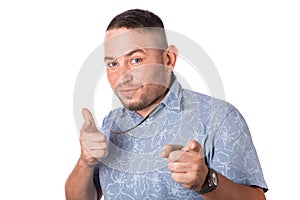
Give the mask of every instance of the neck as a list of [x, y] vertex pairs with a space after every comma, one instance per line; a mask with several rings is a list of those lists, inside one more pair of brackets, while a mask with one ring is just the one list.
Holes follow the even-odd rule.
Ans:
[[168, 89], [167, 87], [163, 95], [156, 100], [150, 105], [144, 109], [142, 110], [137, 111], [137, 113], [143, 117], [144, 118], [145, 118], [149, 115], [150, 115], [153, 110], [154, 112], [154, 108], [155, 110], [156, 108], [162, 101], [167, 94], [172, 85], [175, 80], [175, 76], [172, 72], [170, 79]]
[[168, 89], [166, 89], [165, 93], [161, 97], [156, 100], [150, 105], [144, 109], [143, 110], [135, 111], [144, 118], [145, 118], [153, 112], [158, 106], [162, 101], [168, 92]]

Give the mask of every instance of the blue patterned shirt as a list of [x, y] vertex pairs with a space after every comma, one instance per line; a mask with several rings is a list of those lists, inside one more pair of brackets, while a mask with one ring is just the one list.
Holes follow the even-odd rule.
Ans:
[[[267, 188], [257, 154], [251, 138], [249, 130], [245, 121], [239, 111], [230, 104], [224, 101], [220, 100], [182, 88], [179, 82], [175, 80], [166, 96], [154, 112], [141, 124], [137, 126], [143, 119], [140, 115], [133, 111], [122, 108], [114, 109], [104, 120], [101, 130], [109, 139], [108, 158], [102, 159], [95, 169], [95, 176], [100, 178], [101, 189], [105, 199], [122, 199], [126, 200], [135, 199], [181, 199], [185, 200], [194, 199], [202, 199], [200, 195], [192, 190], [185, 189], [181, 184], [176, 182], [171, 178], [171, 174], [167, 167], [167, 159], [161, 157], [162, 148], [167, 144], [180, 144], [184, 146], [192, 139], [198, 141], [203, 147], [206, 158], [207, 165], [225, 176], [236, 183], [252, 186], [258, 186], [267, 190]], [[117, 134], [111, 133], [126, 130], [136, 127], [125, 134]]]

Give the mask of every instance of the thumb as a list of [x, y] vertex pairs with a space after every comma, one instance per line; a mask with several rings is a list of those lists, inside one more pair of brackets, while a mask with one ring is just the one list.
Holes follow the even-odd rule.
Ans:
[[84, 121], [84, 126], [90, 128], [96, 128], [95, 122], [92, 114], [87, 108], [83, 108], [85, 109], [82, 109], [82, 113], [85, 123]]
[[185, 151], [189, 151], [200, 152], [202, 149], [201, 145], [196, 141], [195, 140], [191, 140], [184, 148]]

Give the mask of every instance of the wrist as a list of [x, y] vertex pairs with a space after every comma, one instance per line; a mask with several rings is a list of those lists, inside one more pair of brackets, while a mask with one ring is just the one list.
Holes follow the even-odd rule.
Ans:
[[79, 167], [89, 169], [89, 168], [92, 169], [96, 166], [97, 163], [89, 163], [86, 159], [81, 156], [80, 157], [77, 164], [78, 164]]
[[213, 191], [216, 190], [216, 189], [218, 185], [218, 176], [217, 172], [212, 169], [213, 168], [208, 168], [208, 173], [204, 182], [200, 188], [198, 189], [194, 189], [196, 192], [202, 195]]
[[208, 186], [208, 182], [207, 180], [209, 175], [209, 171], [210, 171], [208, 166], [205, 165], [205, 169], [203, 170], [203, 174], [205, 175], [203, 179], [199, 184], [194, 186], [193, 189], [194, 191], [199, 192], [201, 190], [202, 190]]
[[204, 190], [202, 189], [207, 188], [208, 184], [208, 179], [210, 171], [210, 169], [207, 165], [206, 168], [205, 172], [206, 171], [205, 175], [206, 173], [204, 181], [201, 185], [200, 188], [200, 190]]

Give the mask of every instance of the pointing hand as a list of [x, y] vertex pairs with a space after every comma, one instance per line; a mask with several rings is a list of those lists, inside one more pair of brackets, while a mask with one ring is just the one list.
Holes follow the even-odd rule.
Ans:
[[202, 147], [196, 140], [191, 140], [186, 146], [176, 145], [165, 145], [163, 153], [161, 157], [168, 158], [169, 163], [167, 168], [171, 171], [173, 180], [182, 184], [185, 188], [190, 189], [198, 189], [202, 187], [205, 181], [206, 177], [208, 173], [208, 168], [205, 163], [205, 159]]
[[93, 167], [94, 166], [98, 163], [100, 159], [106, 157], [108, 152], [107, 151], [107, 143], [105, 135], [99, 132], [97, 128], [93, 117], [91, 113], [88, 109], [84, 108], [82, 111], [83, 119], [84, 117], [84, 122], [82, 127], [80, 131], [80, 136], [81, 154], [80, 159], [82, 160], [88, 165]]

